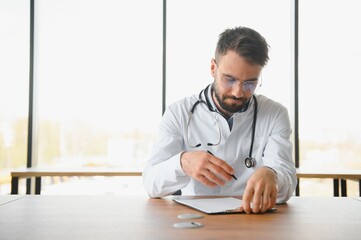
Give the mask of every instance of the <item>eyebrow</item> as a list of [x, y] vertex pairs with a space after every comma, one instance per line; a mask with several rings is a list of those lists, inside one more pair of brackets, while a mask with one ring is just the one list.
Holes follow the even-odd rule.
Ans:
[[[240, 81], [239, 79], [229, 74], [227, 74], [223, 73], [222, 75], [228, 78], [230, 78]], [[243, 81], [244, 82], [254, 81], [258, 81], [259, 77], [255, 77], [255, 78], [248, 79]]]

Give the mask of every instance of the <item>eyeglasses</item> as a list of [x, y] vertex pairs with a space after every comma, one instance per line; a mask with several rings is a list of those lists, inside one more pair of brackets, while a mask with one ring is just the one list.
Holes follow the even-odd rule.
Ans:
[[214, 60], [216, 64], [217, 68], [217, 73], [219, 74], [219, 78], [221, 83], [224, 88], [229, 89], [233, 88], [234, 87], [239, 84], [242, 84], [242, 89], [244, 92], [248, 92], [253, 93], [257, 87], [258, 83], [258, 79], [250, 80], [242, 82], [242, 83], [238, 80], [230, 76], [222, 76], [218, 68], [218, 65], [216, 61]]
[[223, 76], [224, 77], [220, 77], [220, 81], [223, 87], [227, 89], [230, 89], [240, 84], [242, 85], [242, 89], [244, 92], [248, 92], [253, 93], [257, 87], [258, 81], [256, 80], [245, 81], [241, 83], [240, 81], [235, 79], [231, 77]]

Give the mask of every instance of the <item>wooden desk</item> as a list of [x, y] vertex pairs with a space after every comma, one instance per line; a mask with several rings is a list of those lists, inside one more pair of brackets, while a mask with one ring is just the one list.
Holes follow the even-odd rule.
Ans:
[[359, 196], [361, 196], [361, 170], [331, 170], [333, 171], [326, 170], [322, 171], [318, 170], [308, 170], [300, 168], [299, 168], [297, 169], [296, 170], [297, 174], [298, 182], [296, 189], [296, 196], [300, 196], [299, 184], [300, 178], [326, 178], [333, 179], [334, 192], [334, 196], [340, 196], [340, 184], [341, 186], [341, 196], [347, 196], [347, 186], [346, 181], [347, 179], [354, 180], [359, 182]]
[[260, 214], [206, 215], [201, 219], [192, 220], [202, 223], [204, 227], [197, 229], [177, 229], [173, 227], [174, 223], [188, 220], [177, 219], [177, 214], [200, 212], [176, 203], [169, 197], [162, 199], [149, 199], [145, 196], [125, 196], [113, 195], [91, 196], [69, 196], [27, 195], [17, 200], [0, 206], [0, 238], [5, 240], [9, 239], [36, 240], [50, 239], [54, 240], [75, 239], [87, 240], [98, 239], [127, 239], [146, 240], [176, 239], [187, 240], [194, 239], [198, 240], [205, 239], [275, 239], [279, 240], [336, 239], [359, 240], [361, 235], [361, 201], [353, 198], [343, 198], [325, 197], [321, 198], [301, 197], [292, 197], [286, 205], [278, 205], [275, 213]]
[[11, 194], [18, 194], [18, 187], [20, 178], [28, 178], [35, 177], [35, 194], [40, 194], [41, 190], [41, 177], [52, 177], [56, 176], [63, 177], [67, 176], [68, 177], [81, 177], [104, 176], [109, 176], [107, 177], [116, 176], [140, 176], [143, 174], [140, 172], [125, 172], [120, 169], [116, 168], [93, 168], [85, 167], [87, 168], [71, 169], [52, 169], [32, 168], [28, 168], [20, 170], [12, 171], [11, 174]]

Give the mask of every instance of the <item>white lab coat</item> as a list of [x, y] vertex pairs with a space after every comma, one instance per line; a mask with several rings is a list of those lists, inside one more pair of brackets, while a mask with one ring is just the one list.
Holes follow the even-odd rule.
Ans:
[[[211, 196], [234, 195], [243, 195], [247, 181], [256, 168], [263, 166], [269, 166], [277, 172], [278, 189], [277, 202], [286, 202], [294, 192], [297, 181], [295, 167], [292, 158], [292, 145], [290, 141], [291, 128], [287, 109], [280, 104], [262, 95], [257, 95], [258, 109], [255, 136], [252, 156], [256, 159], [256, 166], [252, 168], [247, 168], [244, 162], [250, 150], [254, 104], [253, 100], [246, 111], [234, 114], [233, 126], [231, 131], [225, 118], [218, 113], [210, 112], [205, 104], [198, 104], [191, 119], [188, 132], [190, 145], [203, 144], [197, 148], [190, 148], [185, 137], [190, 110], [199, 97], [197, 94], [183, 99], [171, 105], [166, 109], [161, 122], [157, 140], [153, 148], [148, 162], [143, 172], [143, 180], [145, 189], [150, 197], [161, 197], [169, 195], [181, 189], [183, 195], [206, 195]], [[185, 174], [180, 164], [180, 156], [182, 152], [199, 150], [210, 151], [216, 156], [226, 161], [235, 171], [235, 175], [238, 179], [227, 182], [224, 186], [208, 187]], [[207, 143], [217, 143], [219, 139], [218, 122], [221, 128], [221, 143], [217, 146], [207, 146]]]

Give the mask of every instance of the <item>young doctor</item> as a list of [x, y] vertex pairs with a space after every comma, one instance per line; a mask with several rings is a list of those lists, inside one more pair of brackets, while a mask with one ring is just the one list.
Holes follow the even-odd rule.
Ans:
[[183, 99], [171, 105], [166, 109], [160, 126], [158, 138], [143, 173], [143, 178], [145, 189], [150, 197], [161, 197], [173, 194], [179, 190], [185, 195], [231, 196], [242, 195], [243, 203], [239, 208], [247, 213], [261, 213], [275, 206], [276, 203], [286, 202], [294, 192], [296, 185], [296, 173], [292, 157], [292, 146], [290, 140], [291, 128], [287, 109], [280, 104], [264, 96], [253, 94], [259, 84], [261, 72], [268, 60], [268, 45], [266, 41], [258, 32], [246, 27], [237, 27], [232, 29], [228, 29], [220, 34], [215, 53], [215, 58], [211, 60], [210, 68], [214, 81], [198, 94]]

